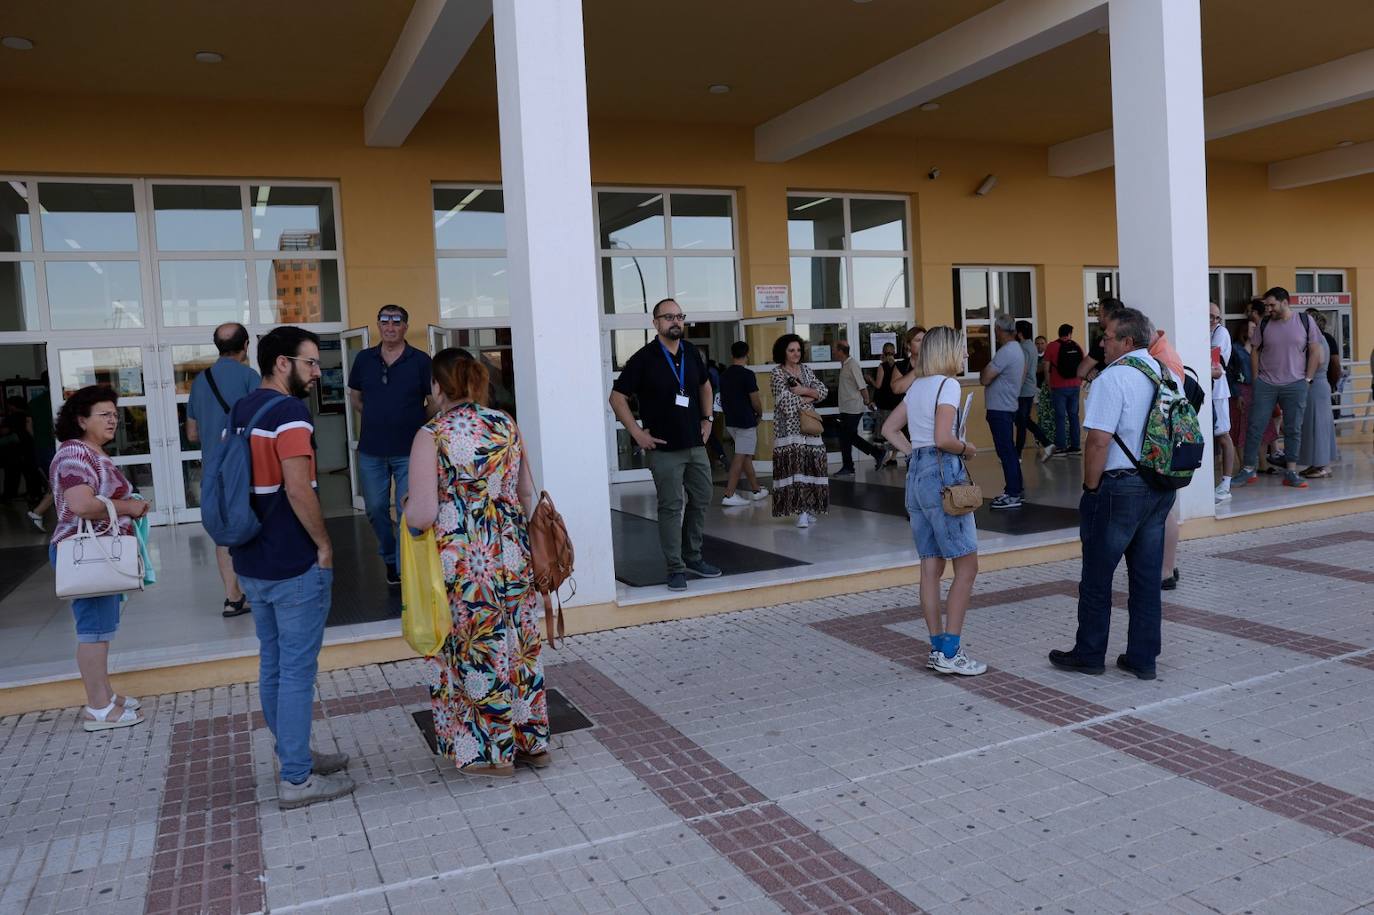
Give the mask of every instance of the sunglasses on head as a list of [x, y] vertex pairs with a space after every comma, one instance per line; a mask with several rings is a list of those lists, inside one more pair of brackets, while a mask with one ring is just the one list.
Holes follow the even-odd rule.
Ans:
[[394, 314], [387, 314], [378, 317], [378, 324], [400, 324], [405, 323], [405, 319], [402, 316]]

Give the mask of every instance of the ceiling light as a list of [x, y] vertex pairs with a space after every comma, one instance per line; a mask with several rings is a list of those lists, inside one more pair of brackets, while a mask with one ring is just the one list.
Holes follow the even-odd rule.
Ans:
[[12, 50], [30, 50], [34, 48], [34, 42], [30, 39], [18, 36], [4, 36], [0, 41], [0, 45]]
[[211, 64], [223, 62], [223, 57], [220, 53], [212, 51], [197, 51], [194, 56], [196, 62]]
[[1345, 148], [1355, 145], [1353, 140], [1346, 139], [1338, 142], [1336, 145], [1339, 148]]
[[989, 174], [974, 192], [976, 196], [982, 197], [987, 195], [997, 185], [998, 181], [997, 177], [993, 174]]
[[941, 107], [939, 103], [931, 101], [923, 104], [919, 106], [919, 110], [927, 112], [938, 110]]
[[708, 87], [708, 91], [712, 94], [725, 94], [731, 92], [731, 87], [727, 84], [719, 83], [721, 84], [713, 84]]

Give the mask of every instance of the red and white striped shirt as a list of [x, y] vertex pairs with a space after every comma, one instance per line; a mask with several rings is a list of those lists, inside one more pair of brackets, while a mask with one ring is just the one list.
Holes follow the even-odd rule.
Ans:
[[[49, 476], [58, 520], [51, 540], [54, 544], [73, 536], [78, 532], [80, 519], [66, 502], [66, 492], [74, 486], [88, 485], [97, 496], [103, 495], [111, 499], [126, 499], [133, 493], [132, 485], [108, 456], [78, 439], [70, 439], [61, 443], [49, 468]], [[119, 516], [121, 533], [133, 534], [132, 519], [127, 516]]]

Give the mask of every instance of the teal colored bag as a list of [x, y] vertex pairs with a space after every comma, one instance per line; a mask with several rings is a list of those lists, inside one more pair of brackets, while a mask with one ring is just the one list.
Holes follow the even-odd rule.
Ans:
[[1146, 363], [1137, 357], [1127, 356], [1120, 361], [1146, 374], [1155, 387], [1155, 393], [1150, 403], [1138, 460], [1117, 434], [1112, 434], [1115, 442], [1133, 463], [1143, 480], [1153, 488], [1168, 491], [1178, 490], [1188, 485], [1194, 473], [1202, 464], [1205, 443], [1195, 407], [1171, 378], [1163, 379]]
[[[144, 571], [143, 582], [145, 586], [156, 583], [156, 575], [148, 547], [149, 531], [149, 523], [146, 515], [134, 520], [134, 529], [138, 544]], [[135, 494], [131, 497], [142, 501], [141, 495]]]

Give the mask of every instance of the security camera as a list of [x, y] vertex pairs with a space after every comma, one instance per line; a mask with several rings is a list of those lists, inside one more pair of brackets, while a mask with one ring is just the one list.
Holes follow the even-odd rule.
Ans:
[[932, 167], [929, 171], [927, 176], [929, 180], [935, 180], [941, 175], [941, 170], [937, 167]]
[[997, 184], [999, 179], [994, 175], [988, 174], [975, 192], [975, 196], [986, 196]]

